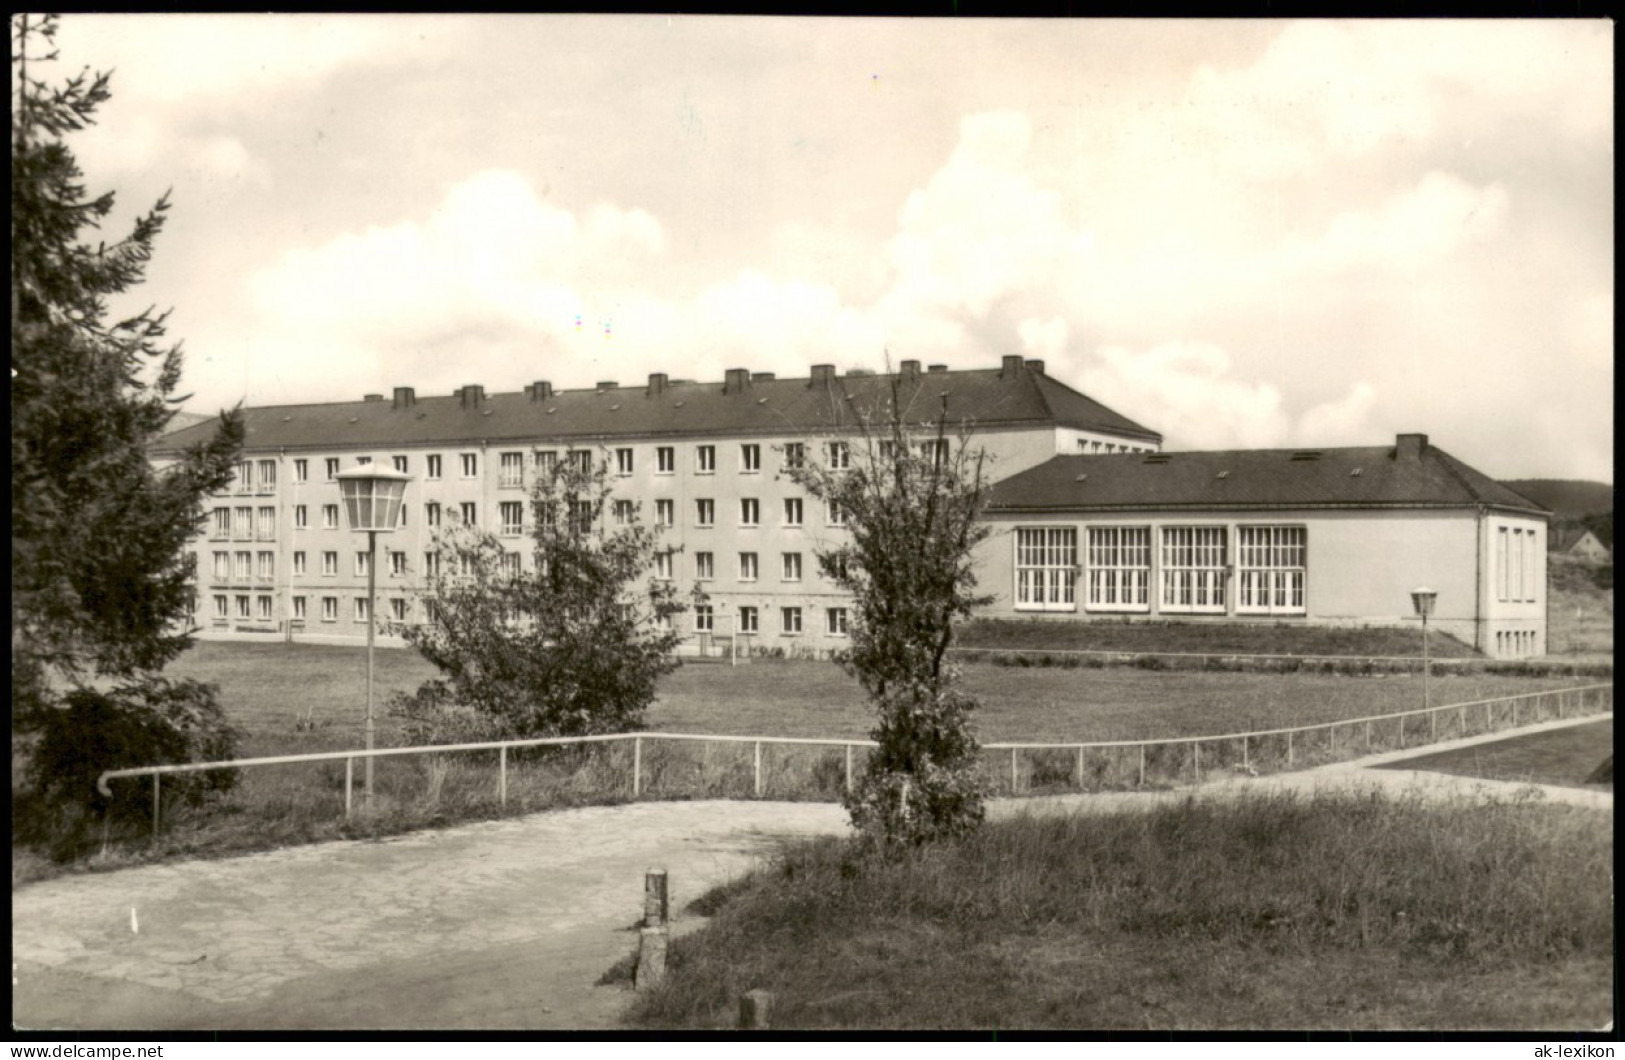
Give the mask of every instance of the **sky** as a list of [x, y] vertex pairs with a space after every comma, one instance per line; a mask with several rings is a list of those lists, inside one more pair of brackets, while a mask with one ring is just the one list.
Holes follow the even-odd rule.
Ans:
[[112, 97], [93, 128], [69, 138], [92, 190], [119, 193], [109, 237], [169, 188], [171, 213], [134, 306], [173, 307], [170, 333], [185, 340], [187, 409], [353, 400], [400, 385], [437, 395], [471, 382], [504, 393], [545, 378], [561, 389], [643, 381], [649, 372], [714, 381], [732, 366], [804, 377], [813, 362], [879, 370], [904, 359], [981, 369], [1012, 353], [1045, 360], [1048, 374], [1164, 435], [1166, 449], [1379, 445], [1414, 431], [1493, 477], [1613, 478], [1613, 70], [1611, 25], [1602, 21], [994, 21], [632, 16], [63, 16], [55, 75], [112, 68]]

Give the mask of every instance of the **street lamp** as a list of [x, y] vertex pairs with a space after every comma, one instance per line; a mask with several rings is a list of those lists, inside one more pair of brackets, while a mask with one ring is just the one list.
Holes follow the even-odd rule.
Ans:
[[1424, 709], [1430, 707], [1429, 687], [1428, 683], [1430, 667], [1428, 634], [1427, 625], [1429, 615], [1433, 612], [1437, 593], [1430, 588], [1423, 586], [1411, 590], [1411, 596], [1415, 611], [1422, 621], [1424, 666], [1423, 675], [1424, 699]]
[[[352, 531], [365, 531], [368, 536], [368, 604], [366, 707], [365, 726], [366, 750], [371, 751], [374, 746], [374, 649], [376, 622], [376, 536], [378, 532], [392, 532], [398, 524], [406, 484], [412, 476], [402, 472], [368, 464], [336, 474], [349, 526]], [[369, 755], [365, 761], [364, 804], [369, 811], [372, 807], [373, 785], [373, 758]]]

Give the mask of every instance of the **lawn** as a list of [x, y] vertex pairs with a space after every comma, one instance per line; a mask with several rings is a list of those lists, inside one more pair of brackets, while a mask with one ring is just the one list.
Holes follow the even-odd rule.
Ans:
[[[1420, 658], [1423, 648], [1420, 627], [1329, 627], [1282, 623], [1212, 623], [1105, 619], [1089, 621], [982, 619], [968, 622], [956, 632], [955, 644], [966, 648], [1189, 653], [1221, 653], [1314, 656], [1391, 657]], [[1455, 638], [1435, 631], [1429, 637], [1429, 650], [1438, 658], [1476, 657], [1478, 653]]]
[[[671, 942], [665, 986], [638, 995], [628, 1019], [636, 1027], [698, 1029], [731, 1026], [745, 990], [771, 991], [774, 1029], [794, 1029], [1385, 1030], [1597, 1028], [1612, 1014], [1613, 938], [1611, 818], [1597, 811], [1526, 803], [1434, 807], [1383, 797], [1342, 795], [1183, 803], [1121, 814], [1014, 819], [990, 824], [966, 840], [878, 856], [852, 841], [822, 840], [789, 847], [777, 862], [701, 898], [694, 911], [713, 917], [703, 930]], [[625, 977], [630, 960], [608, 978]]]
[[1424, 770], [1461, 776], [1586, 788], [1586, 779], [1613, 750], [1613, 721], [1607, 720], [1482, 743], [1445, 752], [1416, 756], [1387, 764], [1381, 768], [1405, 770]]

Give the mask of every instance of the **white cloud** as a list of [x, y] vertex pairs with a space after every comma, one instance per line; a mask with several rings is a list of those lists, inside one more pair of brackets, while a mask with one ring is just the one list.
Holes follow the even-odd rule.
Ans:
[[1234, 378], [1232, 358], [1223, 350], [1211, 344], [1174, 342], [1138, 352], [1119, 346], [1105, 346], [1081, 373], [1082, 390], [1111, 407], [1122, 410], [1164, 434], [1166, 447], [1175, 449], [1264, 448], [1285, 445], [1291, 428], [1276, 387]]
[[1344, 446], [1373, 444], [1375, 432], [1370, 420], [1376, 404], [1376, 391], [1370, 384], [1362, 381], [1355, 384], [1345, 396], [1338, 400], [1317, 405], [1305, 412], [1300, 419], [1295, 432], [1296, 442], [1308, 446]]

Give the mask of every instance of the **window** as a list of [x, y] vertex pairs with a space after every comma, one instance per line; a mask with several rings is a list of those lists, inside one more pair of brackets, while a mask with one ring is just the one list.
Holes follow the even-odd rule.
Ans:
[[340, 470], [340, 460], [337, 458], [325, 458], [325, 476], [328, 481], [333, 481]]
[[674, 447], [668, 446], [657, 447], [657, 474], [673, 474], [675, 469], [675, 452]]
[[[1538, 530], [1528, 529], [1524, 533], [1525, 556], [1523, 566], [1524, 585], [1523, 590], [1523, 599], [1529, 603], [1538, 600], [1539, 570], [1538, 564], [1541, 553], [1537, 538]], [[1526, 634], [1532, 650], [1533, 640], [1533, 632]]]
[[758, 557], [756, 552], [741, 552], [739, 556], [739, 577], [741, 581], [756, 581], [758, 577]]
[[558, 461], [558, 453], [553, 450], [535, 450], [535, 464], [538, 476], [544, 478], [550, 477], [554, 474]]
[[322, 554], [322, 576], [336, 576], [338, 569], [338, 553], [335, 551], [324, 551]]
[[843, 441], [826, 443], [826, 462], [829, 469], [834, 470], [841, 470], [850, 468], [850, 447], [848, 443]]
[[276, 460], [264, 459], [257, 462], [257, 490], [261, 493], [275, 493], [277, 478], [276, 471]]
[[576, 470], [584, 474], [592, 472], [592, 452], [588, 450], [574, 450], [569, 453], [569, 460]]
[[429, 502], [425, 504], [425, 522], [427, 527], [437, 527], [441, 525], [441, 505], [437, 502]]
[[294, 528], [297, 530], [303, 530], [308, 528], [308, 506], [302, 504], [294, 506], [293, 513]]
[[715, 503], [713, 499], [704, 498], [696, 500], [696, 525], [702, 527], [709, 527], [714, 525], [715, 515]]
[[369, 600], [365, 597], [355, 597], [353, 601], [353, 617], [355, 622], [364, 622], [368, 621], [369, 611]]
[[292, 608], [292, 619], [302, 621], [306, 619], [306, 597], [302, 596], [295, 596], [291, 598]]
[[407, 575], [408, 571], [407, 554], [403, 551], [391, 551], [388, 553], [391, 577], [403, 577]]
[[432, 551], [424, 552], [424, 561], [423, 570], [426, 578], [438, 577], [441, 571], [440, 558], [439, 553]]
[[253, 508], [240, 507], [233, 510], [233, 539], [238, 540], [253, 540]]
[[372, 456], [356, 456], [356, 462], [358, 466], [369, 466], [372, 462]]
[[668, 550], [655, 553], [655, 578], [661, 580], [671, 580], [673, 567], [673, 553]]
[[1225, 529], [1221, 527], [1166, 527], [1162, 532], [1161, 571], [1161, 609], [1170, 612], [1223, 613], [1225, 609], [1224, 579], [1226, 559]]
[[826, 522], [832, 526], [846, 526], [846, 514], [834, 498], [826, 498]]
[[500, 503], [500, 518], [501, 522], [500, 533], [504, 536], [519, 536], [522, 532], [523, 506], [522, 502], [514, 501], [505, 501]]
[[407, 455], [394, 455], [392, 458], [392, 465], [394, 470], [401, 473], [407, 473], [409, 469], [409, 461]]
[[625, 526], [632, 523], [634, 516], [634, 503], [629, 500], [615, 500], [613, 508], [613, 512], [616, 524], [620, 526]]
[[1149, 611], [1150, 547], [1150, 529], [1146, 527], [1097, 527], [1089, 529], [1088, 562], [1088, 606], [1090, 610], [1117, 611]]
[[890, 464], [894, 459], [896, 451], [896, 445], [893, 441], [887, 440], [881, 440], [878, 444], [878, 454], [880, 461]]
[[307, 572], [307, 553], [303, 551], [295, 551], [292, 556], [293, 572], [294, 576], [304, 576]]
[[760, 471], [760, 445], [755, 443], [741, 444], [741, 473], [756, 473]]
[[784, 523], [788, 526], [801, 526], [803, 519], [803, 500], [799, 498], [784, 498]]
[[1016, 542], [1016, 609], [1022, 610], [1075, 611], [1075, 571], [1077, 563], [1076, 529], [1069, 527], [1018, 528]]
[[782, 607], [781, 612], [781, 633], [788, 635], [799, 635], [802, 631], [802, 609], [798, 607]]
[[847, 636], [848, 613], [846, 608], [826, 608], [826, 627], [829, 634], [835, 636]]
[[225, 620], [229, 618], [229, 601], [226, 595], [213, 595], [214, 618], [218, 620]]
[[522, 572], [522, 554], [515, 552], [505, 552], [500, 558], [500, 570], [509, 577], [518, 577]]
[[477, 502], [461, 502], [460, 507], [460, 514], [462, 523], [467, 526], [473, 526], [477, 525]]
[[710, 633], [714, 630], [713, 609], [711, 605], [695, 605], [695, 619], [694, 628], [697, 633]]
[[234, 554], [234, 580], [240, 582], [248, 582], [252, 576], [252, 566], [253, 558], [251, 552], [241, 551]]
[[252, 492], [253, 484], [253, 461], [240, 461], [235, 465], [234, 479], [235, 493], [244, 494]]
[[408, 610], [408, 601], [403, 598], [393, 598], [389, 601], [391, 614], [391, 618], [394, 622], [403, 623], [407, 620]]
[[442, 475], [442, 457], [438, 454], [431, 454], [426, 456], [426, 477], [429, 479], [440, 479]]
[[714, 553], [707, 551], [695, 553], [696, 567], [696, 579], [701, 580], [710, 580], [714, 578]]
[[782, 554], [782, 581], [800, 581], [802, 574], [802, 557], [800, 552], [787, 552]]
[[655, 503], [656, 513], [656, 525], [662, 527], [669, 527], [674, 525], [675, 519], [675, 501], [671, 499], [657, 499]]
[[742, 526], [753, 527], [759, 525], [760, 516], [758, 499], [754, 498], [742, 498], [740, 502], [740, 522]]
[[523, 452], [504, 452], [499, 455], [499, 480], [498, 484], [500, 488], [521, 488], [523, 484], [524, 458]]
[[805, 447], [802, 442], [787, 443], [784, 447], [784, 456], [783, 467], [787, 469], [798, 469], [804, 466], [805, 460]]
[[616, 449], [617, 474], [621, 476], [630, 476], [634, 470], [634, 449], [627, 447]]
[[368, 553], [364, 551], [359, 551], [355, 553], [355, 576], [364, 576], [368, 574], [369, 568], [369, 562]]
[[256, 527], [256, 539], [264, 541], [274, 540], [275, 536], [276, 512], [274, 507], [261, 507], [258, 511], [258, 517]]
[[330, 504], [322, 506], [322, 524], [324, 529], [336, 529], [338, 526], [339, 512], [339, 506], [335, 504]]
[[919, 448], [922, 459], [930, 462], [937, 466], [944, 464], [948, 458], [948, 443], [947, 439], [938, 438], [925, 441], [920, 444]]
[[223, 551], [212, 552], [213, 566], [213, 577], [215, 581], [228, 581], [231, 576], [231, 564], [230, 553]]
[[460, 453], [461, 478], [467, 479], [477, 477], [478, 471], [478, 454], [474, 453]]
[[408, 506], [403, 502], [397, 510], [397, 517], [396, 524], [397, 528], [404, 528], [407, 524], [408, 510]]
[[759, 632], [759, 618], [758, 609], [753, 606], [743, 606], [738, 609], [738, 632], [742, 634], [753, 634]]
[[838, 582], [848, 579], [848, 561], [845, 553], [837, 553], [830, 556], [830, 562], [832, 569], [827, 576]]
[[1242, 526], [1237, 532], [1238, 613], [1301, 614], [1305, 612], [1306, 530], [1302, 527], [1276, 526]]
[[710, 474], [715, 472], [715, 447], [711, 445], [701, 445], [696, 448], [697, 472], [701, 474]]
[[338, 615], [338, 597], [327, 596], [322, 598], [322, 621], [327, 622], [336, 622]]
[[274, 581], [275, 553], [270, 551], [260, 551], [257, 555], [257, 576], [262, 581]]
[[235, 596], [236, 610], [236, 614], [238, 618], [247, 619], [251, 618], [251, 599], [249, 595], [244, 594]]
[[212, 519], [211, 539], [218, 540], [229, 540], [231, 533], [232, 514], [231, 509], [224, 507], [213, 508]]
[[257, 610], [257, 617], [262, 620], [268, 620], [272, 618], [273, 614], [273, 596], [262, 594], [257, 596], [256, 600]]
[[294, 469], [294, 481], [297, 483], [304, 483], [308, 481], [308, 459], [295, 459], [293, 463]]

